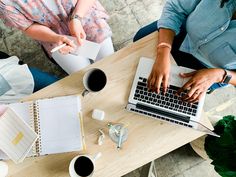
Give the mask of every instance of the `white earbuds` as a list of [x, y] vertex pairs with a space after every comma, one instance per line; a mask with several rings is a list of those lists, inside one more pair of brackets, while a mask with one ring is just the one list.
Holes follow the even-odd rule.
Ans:
[[94, 109], [92, 113], [92, 118], [94, 119], [99, 120], [101, 120], [99, 121], [104, 120], [105, 114], [105, 112], [101, 110], [97, 109]]

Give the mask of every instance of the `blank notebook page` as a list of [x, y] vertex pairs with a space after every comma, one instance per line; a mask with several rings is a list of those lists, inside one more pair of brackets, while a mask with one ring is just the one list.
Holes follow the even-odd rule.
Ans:
[[[8, 105], [15, 113], [25, 121], [28, 125], [33, 126], [31, 124], [33, 120], [32, 119], [31, 109], [30, 108], [31, 106], [30, 105], [34, 102], [26, 102], [22, 103], [13, 103]], [[34, 127], [30, 127], [32, 128]]]
[[81, 105], [79, 97], [71, 96], [65, 97], [49, 99], [39, 100], [35, 102], [38, 103], [39, 112], [39, 116], [41, 132], [41, 155], [66, 152], [82, 150], [83, 148], [83, 144], [81, 132], [81, 128], [79, 116], [78, 112], [79, 113], [81, 109]]

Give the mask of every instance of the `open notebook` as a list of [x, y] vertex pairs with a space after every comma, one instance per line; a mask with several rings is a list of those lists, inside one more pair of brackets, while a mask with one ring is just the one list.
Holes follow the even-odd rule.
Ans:
[[36, 156], [48, 154], [68, 152], [75, 151], [79, 151], [84, 149], [84, 137], [83, 133], [82, 120], [80, 115], [81, 111], [81, 104], [79, 96], [66, 96], [62, 97], [59, 97], [39, 100], [35, 101], [20, 103], [13, 103], [8, 106], [31, 127], [38, 135], [38, 139], [31, 150], [28, 156]]

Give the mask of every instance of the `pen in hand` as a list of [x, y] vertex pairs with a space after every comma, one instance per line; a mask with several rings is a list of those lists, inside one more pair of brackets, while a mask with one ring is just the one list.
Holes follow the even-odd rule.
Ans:
[[59, 50], [67, 45], [68, 44], [64, 43], [56, 47], [51, 50], [51, 53], [55, 52]]

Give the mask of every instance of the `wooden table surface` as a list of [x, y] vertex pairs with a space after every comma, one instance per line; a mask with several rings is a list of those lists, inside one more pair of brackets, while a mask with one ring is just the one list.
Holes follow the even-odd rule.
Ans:
[[[151, 119], [125, 111], [125, 108], [138, 62], [141, 56], [155, 58], [156, 53], [157, 33], [153, 33], [139, 41], [128, 46], [108, 57], [94, 64], [55, 83], [42, 90], [39, 91], [24, 99], [25, 101], [58, 96], [77, 94], [81, 94], [83, 90], [82, 78], [84, 73], [89, 69], [94, 67], [102, 69], [106, 73], [108, 80], [106, 87], [101, 91], [97, 93], [90, 93], [81, 99], [82, 103], [82, 109], [84, 117], [84, 127], [87, 149], [85, 153], [91, 155], [101, 152], [102, 154], [101, 158], [96, 161], [94, 177], [118, 177], [138, 168], [149, 162], [170, 152], [202, 136], [204, 133], [156, 120]], [[9, 176], [20, 177], [69, 177], [68, 171], [69, 163], [73, 157], [79, 154], [79, 152], [49, 155], [35, 158], [26, 158], [23, 163], [15, 165], [11, 160], [7, 162], [9, 166]], [[107, 122], [121, 123], [128, 124], [129, 135], [121, 150], [117, 150], [115, 145], [108, 136]], [[91, 111], [95, 108], [104, 110], [106, 114], [104, 122], [91, 119]], [[101, 127], [105, 131], [106, 137], [103, 146], [97, 145], [98, 131]], [[203, 118], [206, 123], [209, 127], [209, 121], [205, 118]]]

